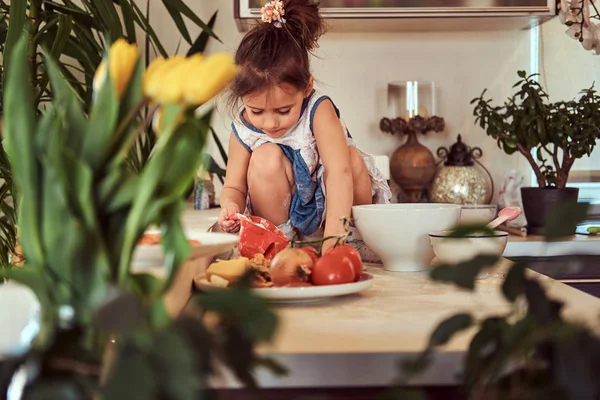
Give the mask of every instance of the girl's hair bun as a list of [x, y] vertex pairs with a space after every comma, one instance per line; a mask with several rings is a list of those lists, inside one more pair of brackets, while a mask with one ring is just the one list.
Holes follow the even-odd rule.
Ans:
[[[318, 39], [325, 31], [324, 23], [319, 13], [319, 1], [307, 0], [286, 0], [281, 2], [269, 2], [269, 12], [274, 14], [274, 10], [282, 14], [276, 14], [277, 18], [272, 19], [266, 13], [266, 7], [264, 21], [254, 26], [242, 39], [235, 54], [235, 63], [242, 67], [239, 73], [231, 84], [231, 91], [233, 98], [232, 104], [237, 104], [238, 99], [251, 93], [258, 93], [276, 85], [284, 83], [304, 91], [311, 84], [310, 59], [310, 54], [318, 45]], [[280, 9], [283, 4], [283, 13]]]
[[[307, 0], [284, 0], [285, 18], [286, 22], [283, 27], [299, 42], [299, 44], [309, 52], [318, 47], [318, 41], [321, 35], [325, 34], [325, 24], [319, 13], [319, 1]], [[272, 28], [278, 29], [273, 26]]]

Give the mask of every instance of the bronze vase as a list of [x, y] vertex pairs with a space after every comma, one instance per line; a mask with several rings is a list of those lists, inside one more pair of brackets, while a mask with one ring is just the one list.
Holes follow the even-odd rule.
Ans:
[[391, 158], [390, 163], [390, 171], [393, 179], [407, 196], [410, 203], [417, 203], [422, 201], [423, 195], [434, 177], [436, 170], [436, 165], [434, 156], [428, 148], [419, 143], [415, 132], [409, 132], [407, 142], [396, 149]]

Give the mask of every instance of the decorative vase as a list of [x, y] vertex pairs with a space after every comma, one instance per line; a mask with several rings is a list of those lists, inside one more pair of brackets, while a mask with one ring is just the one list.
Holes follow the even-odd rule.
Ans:
[[[565, 188], [561, 189], [553, 188], [521, 187], [521, 194], [523, 205], [523, 209], [527, 223], [527, 230], [528, 234], [537, 235], [543, 234], [546, 219], [547, 215], [559, 206], [578, 202], [579, 188]], [[569, 234], [576, 234], [574, 230]]]
[[426, 201], [426, 190], [434, 176], [436, 167], [434, 155], [428, 148], [418, 142], [416, 135], [431, 132], [442, 132], [445, 128], [445, 123], [443, 118], [436, 116], [436, 86], [434, 81], [410, 81], [392, 82], [388, 84], [388, 111], [393, 118], [383, 118], [380, 122], [381, 131], [396, 135], [407, 135], [407, 142], [395, 150], [390, 161], [390, 171], [392, 178], [406, 196], [401, 202], [417, 203]]
[[482, 157], [482, 152], [480, 148], [471, 148], [466, 145], [459, 134], [456, 143], [451, 146], [449, 151], [446, 147], [440, 147], [437, 152], [438, 156], [445, 160], [443, 165], [439, 168], [431, 185], [429, 194], [431, 202], [440, 203], [465, 204], [471, 205], [480, 204], [490, 204], [494, 190], [492, 177], [485, 167], [475, 159]]
[[390, 170], [392, 177], [401, 189], [409, 198], [409, 202], [414, 203], [421, 202], [424, 193], [433, 178], [435, 174], [436, 166], [435, 159], [431, 151], [426, 147], [419, 143], [415, 132], [410, 132], [406, 143], [396, 149], [391, 157], [390, 164]]

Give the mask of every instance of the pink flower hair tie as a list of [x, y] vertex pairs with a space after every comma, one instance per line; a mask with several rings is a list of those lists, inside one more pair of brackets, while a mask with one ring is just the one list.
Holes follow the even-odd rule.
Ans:
[[272, 0], [265, 5], [261, 9], [261, 18], [264, 23], [273, 23], [276, 27], [281, 28], [286, 21], [284, 17], [285, 13], [283, 1], [279, 0]]

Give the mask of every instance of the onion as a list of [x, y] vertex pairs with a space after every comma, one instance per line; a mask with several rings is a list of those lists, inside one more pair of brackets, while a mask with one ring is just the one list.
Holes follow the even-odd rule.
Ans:
[[296, 248], [286, 248], [275, 256], [271, 262], [270, 271], [271, 269], [271, 276], [274, 286], [284, 286], [301, 283], [309, 282], [311, 271], [313, 267], [313, 260], [307, 253]]

